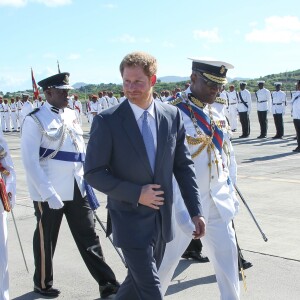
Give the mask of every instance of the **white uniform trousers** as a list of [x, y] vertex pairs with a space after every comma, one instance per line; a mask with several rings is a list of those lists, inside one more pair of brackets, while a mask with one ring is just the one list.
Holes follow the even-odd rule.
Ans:
[[236, 130], [237, 128], [237, 117], [238, 119], [237, 112], [237, 106], [235, 105], [229, 105], [229, 121], [231, 129], [232, 130]]
[[201, 240], [207, 252], [207, 255], [213, 264], [219, 288], [221, 294], [220, 299], [223, 300], [235, 300], [239, 299], [240, 291], [239, 278], [237, 244], [236, 246], [235, 232], [232, 226], [232, 222], [230, 220], [228, 223], [223, 221], [212, 199], [201, 199], [205, 202], [205, 200], [210, 202], [208, 219], [206, 221], [206, 235]]
[[12, 124], [13, 129], [16, 131], [18, 130], [17, 117], [17, 112], [13, 112], [12, 110], [11, 114], [11, 118]]
[[5, 121], [5, 117], [4, 112], [0, 112], [1, 123], [2, 131], [6, 131]]
[[8, 262], [7, 241], [7, 213], [5, 212], [0, 212], [0, 299], [3, 300], [8, 300], [9, 298], [9, 283], [8, 266]]
[[8, 112], [4, 112], [4, 116], [6, 128], [7, 131], [11, 131], [11, 124], [10, 113]]

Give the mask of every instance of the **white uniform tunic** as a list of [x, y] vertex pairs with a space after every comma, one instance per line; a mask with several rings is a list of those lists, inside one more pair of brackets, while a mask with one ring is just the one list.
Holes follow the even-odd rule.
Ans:
[[237, 93], [234, 89], [232, 92], [228, 92], [228, 104], [229, 120], [230, 126], [232, 130], [236, 130], [237, 128], [237, 117], [238, 109], [237, 111], [238, 98]]
[[271, 98], [271, 94], [269, 90], [265, 88], [261, 88], [263, 89], [259, 89], [256, 93], [257, 99], [257, 111], [268, 111], [270, 110]]
[[17, 117], [17, 109], [18, 111], [17, 103], [13, 102], [15, 103], [10, 103], [11, 115], [12, 126], [14, 131], [17, 131], [18, 130]]
[[30, 101], [25, 101], [22, 105], [21, 111], [19, 117], [21, 127], [23, 122], [23, 121], [26, 116], [27, 115], [33, 110], [33, 106]]
[[77, 119], [78, 123], [82, 126], [82, 120], [81, 116], [82, 112], [82, 105], [80, 101], [81, 100], [74, 100], [73, 105], [74, 103], [74, 109]]
[[[7, 239], [7, 213], [4, 209], [1, 200], [0, 203], [0, 300], [9, 300], [9, 285], [8, 262]], [[4, 158], [0, 159], [0, 161], [3, 167], [10, 172], [10, 176], [5, 176], [6, 185], [6, 189], [7, 193], [12, 193], [11, 203], [11, 207], [13, 207], [15, 202], [16, 192], [16, 178], [12, 160], [9, 152], [7, 144], [4, 139], [2, 132], [0, 130], [0, 144], [8, 154]]]
[[292, 114], [292, 118], [295, 119], [300, 119], [300, 91], [295, 91], [297, 92], [294, 92], [292, 98], [291, 103], [292, 109], [291, 107]]
[[1, 125], [2, 131], [6, 131], [5, 122], [4, 115], [5, 117], [4, 112], [4, 103], [0, 103], [0, 111]]
[[286, 100], [286, 95], [283, 91], [279, 90], [280, 91], [276, 91], [272, 92], [272, 114], [283, 114], [284, 116], [285, 112]]
[[118, 104], [119, 104], [117, 98], [113, 96], [114, 97], [107, 98], [107, 102], [109, 107], [112, 107]]
[[7, 131], [11, 131], [11, 121], [10, 114], [11, 112], [10, 107], [8, 103], [3, 103], [4, 113], [4, 119], [6, 130]]
[[[250, 94], [249, 90], [245, 89], [243, 90], [241, 90], [238, 94], [238, 107], [237, 105], [238, 112], [248, 112], [248, 114], [250, 114], [252, 106], [251, 94]], [[248, 107], [242, 102], [241, 97], [245, 103], [246, 103]]]
[[[42, 127], [38, 125], [32, 116], [30, 115], [25, 118], [22, 128], [21, 143], [21, 151], [24, 165], [27, 172], [27, 180], [30, 196], [33, 201], [45, 201], [52, 196], [60, 198], [63, 202], [73, 200], [74, 184], [74, 176], [83, 197], [85, 193], [83, 181], [83, 166], [82, 162], [63, 161], [54, 159], [50, 159], [40, 160], [39, 164], [36, 163], [41, 155], [45, 153], [43, 149], [41, 152], [40, 148], [56, 150], [67, 152], [76, 152], [85, 153], [85, 145], [83, 139], [83, 132], [80, 125], [77, 121], [74, 110], [67, 108], [60, 110], [58, 114], [52, 111], [49, 103], [47, 102], [33, 115], [40, 120]], [[66, 127], [66, 135], [62, 147], [59, 149], [63, 128]], [[45, 130], [46, 134], [42, 134], [42, 130]]]

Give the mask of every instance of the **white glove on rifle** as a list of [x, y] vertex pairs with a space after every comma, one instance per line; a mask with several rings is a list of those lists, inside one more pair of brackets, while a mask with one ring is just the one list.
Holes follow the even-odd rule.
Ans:
[[63, 207], [64, 205], [64, 204], [61, 200], [60, 196], [57, 194], [53, 194], [52, 196], [46, 199], [46, 201], [47, 201], [50, 208], [53, 209], [59, 209]]

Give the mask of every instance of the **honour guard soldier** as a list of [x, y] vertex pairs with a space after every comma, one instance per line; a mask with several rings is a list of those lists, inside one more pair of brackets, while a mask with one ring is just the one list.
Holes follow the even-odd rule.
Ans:
[[90, 125], [92, 125], [93, 119], [97, 114], [101, 112], [101, 106], [98, 100], [97, 95], [92, 95], [90, 105]]
[[291, 107], [292, 116], [296, 132], [297, 142], [297, 147], [292, 151], [296, 152], [300, 152], [300, 81], [299, 79], [296, 85], [296, 92], [293, 93], [293, 97], [292, 98], [291, 103], [292, 109]]
[[230, 85], [229, 88], [230, 91], [227, 93], [228, 97], [228, 108], [229, 118], [229, 122], [232, 132], [236, 132], [237, 128], [237, 116], [238, 112], [237, 108], [238, 100], [238, 96], [236, 91], [234, 85]]
[[272, 92], [271, 97], [272, 95], [272, 104], [271, 102], [272, 108], [272, 112], [276, 129], [276, 135], [271, 138], [276, 139], [280, 139], [283, 137], [284, 133], [283, 115], [285, 114], [286, 100], [286, 94], [281, 89], [282, 83], [280, 82], [276, 82], [274, 83], [276, 90], [277, 91]]
[[74, 108], [78, 123], [82, 126], [82, 120], [81, 116], [82, 112], [82, 105], [80, 100], [79, 99], [77, 94], [75, 94], [74, 97], [73, 101], [74, 105]]
[[24, 93], [23, 95], [22, 93], [21, 105], [20, 116], [19, 114], [20, 125], [22, 126], [23, 121], [27, 114], [28, 114], [33, 110], [33, 106], [31, 102], [29, 100], [29, 95]]
[[16, 132], [18, 131], [17, 116], [17, 105], [14, 98], [11, 98], [10, 108], [11, 110], [11, 119], [12, 123], [13, 131]]
[[5, 126], [4, 111], [4, 106], [3, 99], [0, 95], [0, 112], [1, 126], [2, 132], [5, 132], [6, 130]]
[[98, 101], [100, 105], [99, 109], [99, 113], [108, 108], [109, 107], [108, 104], [107, 99], [103, 94], [103, 92], [99, 91], [98, 93], [99, 99], [98, 97]]
[[39, 96], [38, 99], [35, 99], [33, 104], [33, 108], [40, 108], [43, 104], [44, 106], [44, 102], [41, 96]]
[[121, 90], [120, 94], [120, 98], [118, 99], [119, 103], [121, 103], [126, 100], [126, 97], [123, 90], [122, 92]]
[[0, 179], [1, 177], [0, 192], [0, 300], [9, 300], [9, 285], [8, 262], [7, 237], [7, 212], [11, 210], [15, 206], [16, 190], [16, 177], [13, 164], [6, 141], [4, 139], [2, 131], [0, 131], [0, 159], [1, 171]]
[[4, 106], [4, 120], [6, 129], [5, 132], [10, 132], [11, 130], [11, 126], [10, 111], [11, 113], [10, 109], [10, 105], [8, 104], [8, 100], [6, 99], [4, 99], [3, 108]]
[[223, 132], [223, 117], [212, 105], [221, 89], [222, 85], [226, 83], [226, 74], [228, 69], [233, 68], [230, 64], [223, 62], [193, 59], [191, 81], [190, 89], [181, 94], [180, 98], [175, 100], [171, 103], [181, 109], [186, 130], [187, 137], [186, 137], [195, 166], [200, 191], [204, 214], [207, 224], [206, 234], [202, 240], [203, 245], [207, 251], [208, 256], [214, 267], [219, 288], [221, 295], [221, 299], [239, 299], [240, 288], [239, 283], [237, 246], [232, 221], [238, 210], [238, 201], [233, 195], [233, 187], [228, 171], [226, 154], [223, 148], [225, 140]]
[[74, 110], [67, 108], [68, 102], [68, 91], [73, 88], [69, 85], [69, 73], [60, 73], [43, 80], [37, 84], [42, 87], [47, 101], [43, 106], [25, 117], [22, 128], [21, 143], [21, 150], [23, 162], [25, 167], [30, 195], [33, 201], [37, 225], [34, 234], [33, 246], [35, 267], [34, 280], [34, 291], [44, 296], [57, 297], [60, 293], [59, 289], [53, 288], [53, 259], [60, 226], [63, 215], [65, 215], [75, 242], [85, 263], [91, 274], [98, 283], [101, 297], [104, 298], [117, 292], [119, 285], [112, 270], [105, 262], [99, 238], [95, 231], [95, 225], [92, 211], [87, 200], [86, 187], [83, 177], [83, 163], [85, 155], [85, 144], [83, 138], [83, 131], [77, 121]]
[[21, 102], [23, 101], [21, 101], [19, 96], [16, 96], [16, 100], [17, 112], [17, 123], [18, 127], [17, 128], [19, 132], [20, 126], [20, 116], [22, 108], [23, 103]]
[[264, 85], [265, 81], [257, 81], [258, 85], [259, 88], [255, 94], [256, 94], [257, 102], [257, 110], [260, 127], [260, 135], [256, 138], [265, 138], [267, 137], [268, 123], [267, 114], [270, 108], [271, 98], [271, 94], [269, 90], [265, 88], [264, 89]]
[[107, 102], [109, 107], [112, 107], [118, 104], [118, 102], [117, 98], [113, 96], [113, 92], [111, 91], [109, 91], [108, 94]]
[[239, 116], [242, 128], [242, 135], [238, 137], [243, 138], [247, 138], [250, 134], [250, 120], [249, 116], [251, 111], [252, 103], [251, 95], [249, 91], [249, 90], [246, 89], [247, 83], [245, 82], [240, 82], [240, 90], [238, 94], [238, 104], [237, 109], [238, 107]]

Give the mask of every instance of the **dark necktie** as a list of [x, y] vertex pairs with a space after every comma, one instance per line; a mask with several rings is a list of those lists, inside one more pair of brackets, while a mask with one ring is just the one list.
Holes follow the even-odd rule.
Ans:
[[151, 167], [151, 168], [154, 173], [155, 159], [156, 153], [155, 149], [154, 140], [151, 130], [150, 126], [150, 122], [148, 116], [149, 115], [148, 111], [144, 111], [143, 115], [142, 128], [142, 134], [148, 157]]

